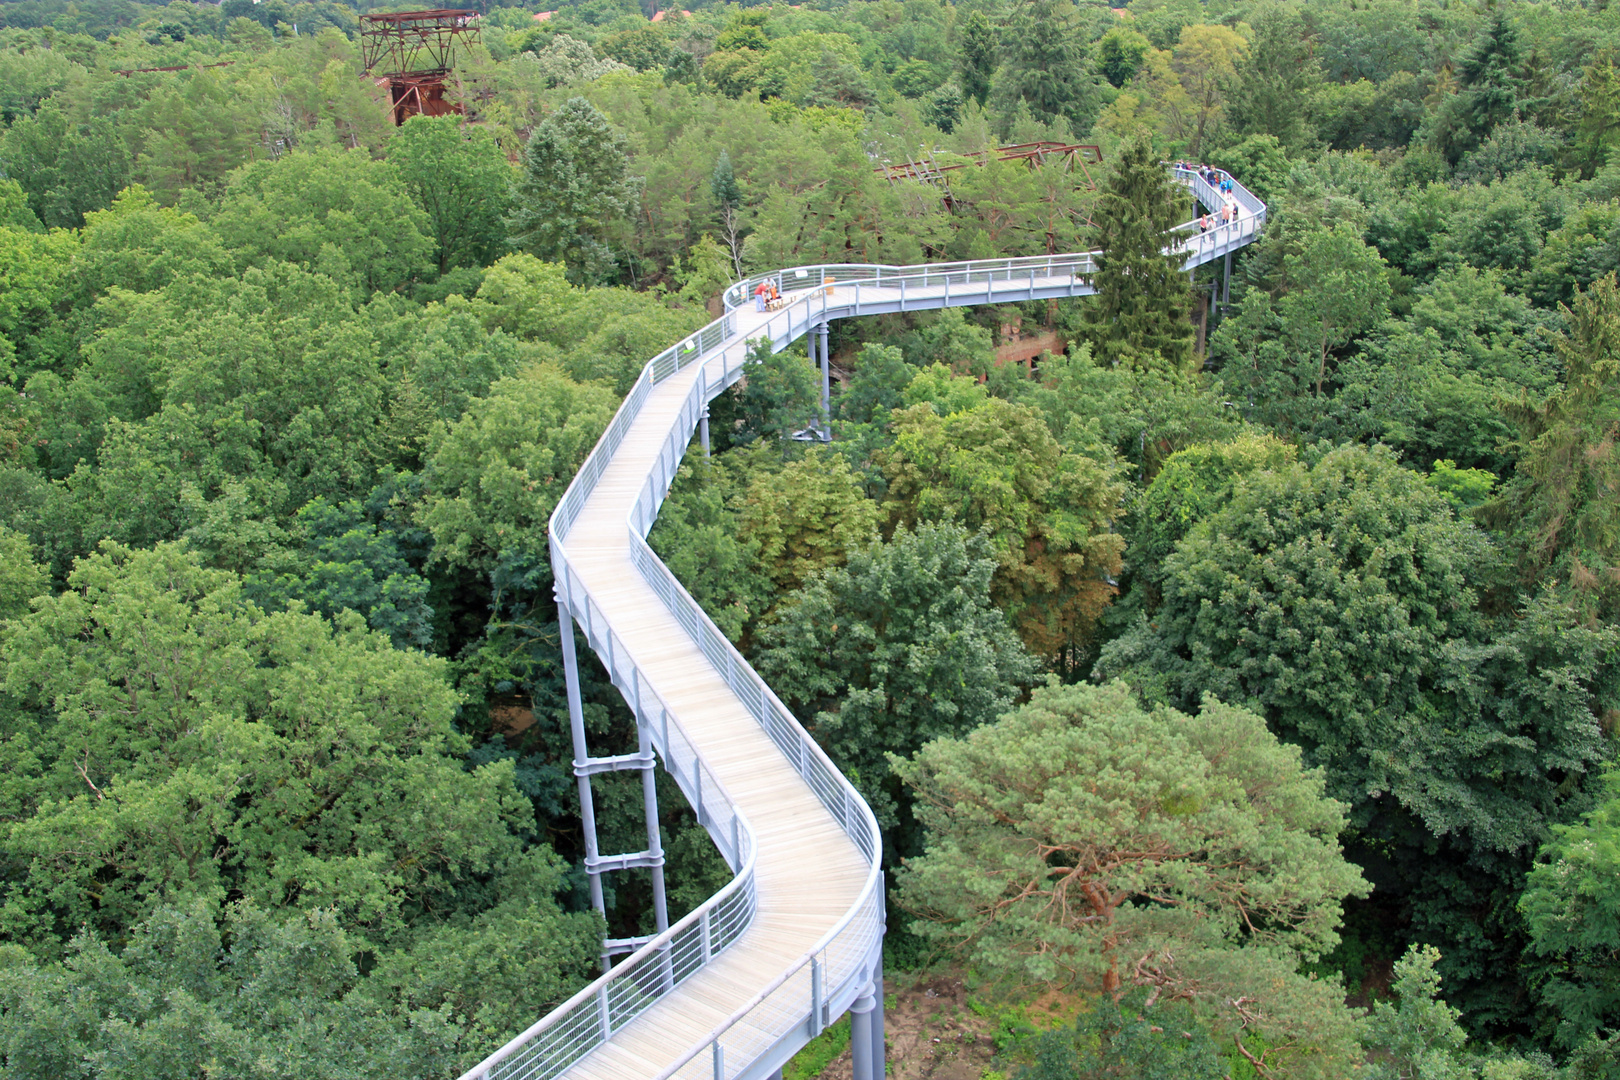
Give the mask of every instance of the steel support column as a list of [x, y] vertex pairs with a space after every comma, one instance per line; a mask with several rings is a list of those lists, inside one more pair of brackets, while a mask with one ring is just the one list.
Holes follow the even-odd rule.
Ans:
[[702, 451], [705, 458], [710, 457], [711, 451], [709, 417], [709, 410], [707, 402], [705, 402], [699, 415], [699, 432]]
[[644, 813], [650, 863], [652, 891], [655, 920], [655, 933], [661, 933], [669, 927], [667, 908], [663, 856], [656, 793], [656, 762], [651, 743], [649, 725], [638, 715], [638, 753], [648, 761], [647, 767], [641, 770], [644, 801]]
[[872, 1050], [877, 1080], [882, 1080], [885, 1074], [886, 1051], [884, 973], [882, 958], [882, 938], [886, 931], [886, 887], [881, 877], [878, 893], [880, 914], [880, 935], [877, 958], [872, 977], [875, 993], [875, 1006], [872, 1027]]
[[819, 342], [821, 381], [821, 405], [823, 420], [824, 437], [829, 441], [831, 437], [830, 408], [830, 378], [829, 323], [822, 322], [815, 330], [815, 338]]
[[[566, 605], [559, 600], [560, 643], [564, 661], [566, 693], [575, 762], [584, 762], [588, 756], [581, 698], [573, 619]], [[589, 889], [592, 907], [606, 914], [600, 873], [595, 867], [599, 854], [594, 814], [594, 802], [589, 773], [576, 768], [576, 773], [586, 851]], [[608, 957], [604, 954], [602, 964], [604, 972], [610, 968]]]
[[1229, 304], [1230, 286], [1232, 267], [1232, 254], [1229, 250], [1224, 257], [1224, 270], [1223, 274], [1221, 304], [1223, 309]]
[[851, 1006], [851, 1048], [853, 1063], [852, 1080], [883, 1080], [883, 1063], [874, 1053], [873, 1028], [873, 1014], [876, 1002], [872, 985], [868, 983]]

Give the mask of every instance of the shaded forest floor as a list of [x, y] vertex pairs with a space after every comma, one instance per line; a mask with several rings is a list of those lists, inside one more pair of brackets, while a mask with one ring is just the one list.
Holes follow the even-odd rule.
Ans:
[[[1016, 1058], [1016, 1044], [1028, 1036], [1072, 1021], [1081, 1001], [1076, 995], [1046, 994], [1025, 1002], [990, 1002], [970, 992], [960, 972], [937, 971], [903, 974], [885, 979], [885, 1012], [889, 1076], [895, 1080], [997, 1080], [1011, 1071], [1008, 1050]], [[801, 1051], [786, 1071], [787, 1080], [852, 1080], [847, 1019]]]

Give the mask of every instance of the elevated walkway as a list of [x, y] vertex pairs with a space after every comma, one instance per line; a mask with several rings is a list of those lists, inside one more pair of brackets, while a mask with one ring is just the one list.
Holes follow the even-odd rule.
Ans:
[[[825, 364], [825, 327], [831, 320], [871, 314], [1088, 295], [1095, 259], [1084, 254], [920, 266], [822, 265], [777, 271], [789, 301], [776, 313], [757, 313], [747, 300], [758, 277], [727, 290], [728, 314], [650, 361], [553, 514], [550, 537], [580, 775], [613, 767], [651, 769], [656, 750], [735, 874], [733, 881], [689, 915], [649, 940], [626, 943], [631, 955], [466, 1074], [463, 1080], [536, 1080], [560, 1076], [609, 1080], [747, 1080], [775, 1075], [788, 1058], [843, 1013], [851, 1010], [856, 1080], [879, 1080], [883, 1074], [881, 945], [885, 918], [879, 833], [868, 806], [646, 545], [645, 538], [709, 401], [739, 379], [750, 342], [765, 338], [776, 351], [818, 330]], [[642, 753], [612, 760], [585, 758], [574, 649], [577, 625], [638, 717]], [[1240, 187], [1233, 195], [1244, 211], [1235, 222], [1204, 234], [1182, 228], [1173, 246], [1190, 270], [1252, 242], [1264, 225], [1265, 206]], [[661, 891], [661, 857], [651, 808], [648, 851], [619, 857], [597, 855], [587, 787], [582, 786], [592, 876], [623, 866], [654, 866]], [[1198, 176], [1176, 171], [1206, 207], [1218, 207], [1221, 196]]]

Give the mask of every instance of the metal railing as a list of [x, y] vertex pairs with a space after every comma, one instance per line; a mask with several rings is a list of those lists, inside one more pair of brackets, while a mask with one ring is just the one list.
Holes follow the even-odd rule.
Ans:
[[[1018, 285], [1027, 281], [1030, 296], [1055, 280], [1081, 281], [1096, 269], [1092, 252], [1067, 255], [897, 267], [839, 264], [792, 268], [772, 275], [797, 286], [787, 305], [764, 320], [743, 319], [732, 297], [745, 297], [759, 276], [726, 289], [727, 314], [650, 359], [550, 518], [550, 546], [558, 597], [573, 615], [736, 876], [720, 891], [465, 1074], [462, 1080], [540, 1080], [560, 1074], [697, 973], [747, 930], [758, 905], [754, 877], [756, 842], [748, 820], [704, 761], [679, 721], [643, 674], [568, 560], [566, 538], [657, 383], [699, 361], [703, 365], [670, 426], [626, 521], [631, 558], [638, 572], [867, 861], [870, 870], [855, 903], [818, 941], [700, 1041], [685, 1049], [656, 1079], [727, 1080], [791, 1036], [814, 1037], [852, 1003], [881, 944], [884, 914], [879, 831], [869, 807], [772, 691], [655, 554], [645, 540], [684, 455], [705, 404], [742, 375], [748, 341], [764, 339], [779, 349], [820, 322], [861, 313], [860, 287], [919, 291], [919, 307], [1018, 300]], [[1237, 221], [1170, 245], [1187, 252], [1189, 266], [1212, 260], [1253, 239], [1264, 225], [1266, 205], [1238, 186], [1233, 197], [1245, 211]], [[1205, 206], [1219, 206], [1220, 194], [1190, 170], [1174, 170]], [[834, 301], [828, 285], [854, 284]]]
[[[1096, 252], [898, 266], [874, 264], [817, 264], [791, 267], [750, 276], [727, 287], [721, 295], [727, 312], [746, 306], [758, 284], [776, 282], [784, 292], [860, 283], [875, 287], [900, 288], [902, 280], [917, 284], [966, 283], [996, 280], [1021, 280], [1027, 276], [1050, 279], [1070, 274], [1083, 278], [1095, 271]], [[1197, 217], [1176, 227], [1172, 232], [1192, 234], [1184, 242], [1170, 247], [1206, 257], [1188, 260], [1190, 268], [1250, 242], [1262, 230], [1266, 217], [1266, 205], [1234, 180], [1233, 200], [1241, 211], [1236, 219], [1199, 234]], [[1188, 186], [1199, 203], [1214, 210], [1226, 199], [1195, 170], [1171, 167], [1172, 178]]]

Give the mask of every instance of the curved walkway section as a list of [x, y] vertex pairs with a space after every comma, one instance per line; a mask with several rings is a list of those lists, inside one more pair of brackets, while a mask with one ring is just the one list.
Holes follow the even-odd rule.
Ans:
[[[771, 315], [739, 307], [760, 277], [731, 286], [726, 315], [650, 361], [551, 517], [550, 543], [559, 604], [581, 629], [736, 876], [725, 888], [466, 1074], [463, 1080], [539, 1080], [563, 1075], [606, 1080], [750, 1080], [775, 1074], [790, 1056], [849, 1008], [864, 1016], [881, 997], [881, 949], [884, 921], [880, 836], [868, 806], [644, 542], [708, 401], [739, 380], [750, 343], [764, 338], [777, 351], [831, 320], [869, 314], [1088, 295], [1094, 257], [1086, 254], [903, 267], [823, 265], [774, 273], [789, 291], [786, 306]], [[1241, 210], [1236, 221], [1206, 232], [1184, 225], [1173, 245], [1191, 270], [1253, 241], [1264, 224], [1265, 206], [1240, 186], [1229, 195]], [[882, 1076], [881, 1004], [855, 1057]], [[1226, 198], [1194, 173], [1173, 171], [1205, 206], [1216, 210]], [[572, 630], [564, 625], [564, 652], [572, 649]]]

